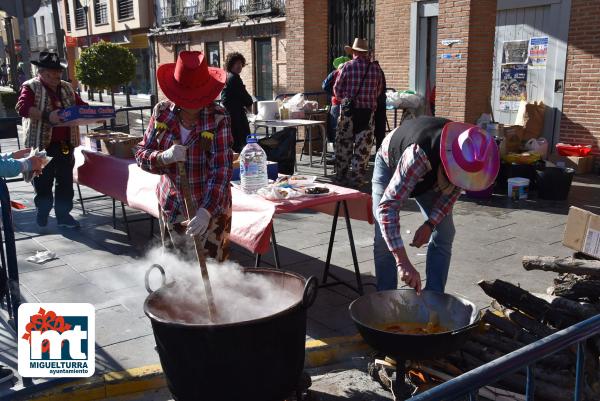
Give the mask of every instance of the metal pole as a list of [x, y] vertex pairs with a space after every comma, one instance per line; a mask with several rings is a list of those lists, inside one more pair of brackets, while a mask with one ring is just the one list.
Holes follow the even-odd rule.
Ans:
[[[60, 25], [59, 12], [58, 7], [57, 0], [51, 0], [52, 11], [53, 17], [53, 23], [57, 46], [57, 51], [60, 59], [66, 61], [66, 57], [64, 49], [64, 32]], [[68, 69], [63, 70], [63, 79], [68, 80]]]
[[12, 86], [15, 91], [19, 91], [17, 77], [17, 65], [16, 56], [15, 43], [13, 33], [12, 21], [12, 17], [9, 16], [4, 19], [5, 21], [5, 27], [7, 34], [7, 52], [9, 53], [10, 73], [11, 82]]
[[31, 79], [30, 51], [28, 40], [28, 33], [26, 27], [26, 21], [24, 15], [24, 8], [25, 0], [17, 0], [17, 17], [19, 25], [21, 48], [22, 62], [23, 60], [25, 79]]
[[[85, 14], [86, 32], [87, 47], [89, 48], [91, 46], [91, 42], [89, 29], [88, 12], [89, 7], [86, 5], [87, 6], [83, 6], [84, 14]], [[93, 91], [93, 89], [88, 84], [88, 100], [94, 100]]]

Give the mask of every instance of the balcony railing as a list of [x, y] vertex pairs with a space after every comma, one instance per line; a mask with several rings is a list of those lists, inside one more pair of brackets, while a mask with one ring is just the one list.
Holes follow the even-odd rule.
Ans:
[[285, 0], [163, 0], [161, 9], [162, 13], [162, 24], [166, 25], [184, 23], [190, 24], [196, 22], [213, 22], [223, 20], [232, 20], [242, 15], [250, 17], [264, 15], [285, 15]]
[[57, 41], [55, 33], [50, 33], [46, 35], [46, 47], [49, 49], [56, 50], [57, 48]]
[[132, 18], [134, 17], [134, 7], [133, 0], [117, 0], [117, 10], [118, 20], [122, 20]]
[[95, 25], [100, 25], [109, 23], [108, 22], [108, 9], [106, 0], [94, 0]]
[[161, 8], [162, 14], [162, 24], [164, 25], [184, 23], [190, 23], [194, 21], [199, 11], [199, 7], [198, 2], [194, 1], [178, 0], [163, 0], [163, 7]]
[[240, 14], [250, 16], [258, 15], [277, 14], [283, 14], [285, 10], [285, 0], [241, 0], [239, 9]]
[[76, 9], [75, 10], [75, 28], [77, 29], [81, 29], [86, 28], [87, 20], [84, 9], [82, 8], [78, 8]]

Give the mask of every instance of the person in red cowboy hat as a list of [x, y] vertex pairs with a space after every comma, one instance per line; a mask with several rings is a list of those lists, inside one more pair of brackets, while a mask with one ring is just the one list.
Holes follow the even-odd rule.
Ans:
[[415, 233], [410, 246], [420, 247], [428, 243], [426, 262], [427, 281], [425, 289], [440, 292], [444, 291], [447, 279], [455, 230], [452, 217], [452, 209], [462, 190], [479, 191], [489, 188], [495, 181], [499, 168], [499, 152], [493, 137], [475, 125], [453, 122], [440, 118], [422, 116], [416, 119], [408, 120], [385, 137], [376, 157], [372, 183], [373, 212], [376, 218], [374, 245], [374, 251], [377, 286], [379, 291], [397, 288], [399, 273], [403, 282], [421, 292], [421, 276], [409, 260], [400, 233], [400, 210], [409, 197], [415, 198], [425, 220]]
[[[160, 209], [159, 220], [163, 245], [167, 248], [178, 250], [184, 254], [193, 249], [193, 242], [188, 240], [190, 236], [201, 235], [204, 240], [209, 256], [221, 261], [227, 258], [231, 218], [231, 197], [230, 182], [232, 175], [233, 154], [231, 147], [233, 141], [229, 116], [224, 108], [213, 103], [225, 85], [226, 72], [219, 68], [209, 67], [204, 53], [197, 51], [181, 51], [176, 63], [162, 64], [157, 71], [157, 79], [161, 89], [168, 99], [158, 103], [155, 107], [147, 129], [136, 153], [137, 164], [146, 171], [162, 175], [157, 190]], [[182, 188], [176, 162], [184, 162], [196, 212], [188, 222], [185, 218], [185, 208]]]

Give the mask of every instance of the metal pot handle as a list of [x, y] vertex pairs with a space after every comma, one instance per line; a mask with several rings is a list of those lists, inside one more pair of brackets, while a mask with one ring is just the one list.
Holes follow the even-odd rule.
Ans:
[[316, 277], [312, 276], [307, 280], [303, 293], [302, 306], [306, 309], [310, 308], [316, 300], [318, 288], [318, 281]]
[[149, 294], [155, 291], [150, 288], [149, 278], [151, 273], [154, 269], [158, 269], [161, 275], [162, 280], [160, 288], [166, 285], [166, 276], [164, 268], [160, 265], [156, 264], [154, 264], [146, 271], [145, 276], [145, 287]]

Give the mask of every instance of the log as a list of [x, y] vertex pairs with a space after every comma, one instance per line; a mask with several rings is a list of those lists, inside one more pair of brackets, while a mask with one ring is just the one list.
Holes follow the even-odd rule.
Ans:
[[558, 257], [534, 256], [524, 256], [522, 260], [522, 264], [525, 270], [538, 270], [562, 273], [570, 273], [580, 275], [587, 275], [600, 278], [600, 261], [596, 260], [591, 260], [575, 259], [571, 257], [562, 258]]
[[[547, 401], [572, 401], [572, 392], [566, 389], [563, 389], [551, 383], [536, 379], [535, 396], [537, 401], [543, 399]], [[523, 374], [514, 373], [506, 376], [498, 380], [497, 384], [510, 391], [516, 392], [521, 394], [525, 394], [526, 378]], [[484, 364], [481, 359], [462, 351], [459, 355], [455, 353], [447, 356], [447, 359], [452, 363], [458, 366], [468, 366], [469, 368], [464, 371], [471, 370]]]
[[576, 301], [566, 298], [562, 297], [557, 297], [551, 301], [551, 305], [555, 306], [568, 311], [572, 315], [576, 316], [580, 321], [585, 320], [594, 316], [600, 313], [600, 309], [596, 306], [592, 304], [586, 303], [580, 303]]
[[[489, 330], [484, 333], [472, 335], [472, 341], [491, 347], [493, 347], [506, 354], [512, 352], [527, 345], [521, 342], [504, 336], [495, 330]], [[575, 361], [573, 355], [565, 351], [562, 351], [556, 354], [550, 355], [538, 361], [537, 363], [553, 369], [568, 370], [573, 368]]]
[[519, 326], [525, 329], [529, 332], [537, 336], [541, 337], [545, 337], [557, 331], [548, 327], [548, 326], [533, 319], [532, 319], [518, 311], [508, 309], [506, 312], [506, 316], [513, 322]]
[[541, 338], [530, 333], [519, 327], [509, 320], [496, 315], [488, 310], [484, 314], [482, 320], [490, 325], [506, 334], [510, 338], [523, 343], [526, 345], [536, 341]]
[[[554, 384], [563, 388], [573, 388], [574, 384], [574, 376], [568, 371], [562, 371], [558, 370], [552, 371], [545, 369], [541, 366], [536, 366], [535, 373], [536, 380], [543, 380]], [[471, 355], [478, 355], [481, 360], [485, 363], [490, 362], [504, 356], [504, 354], [492, 347], [482, 346], [469, 340], [463, 346], [461, 350]], [[524, 374], [524, 371], [519, 371], [519, 374]]]
[[543, 322], [548, 322], [552, 324], [556, 327], [566, 327], [576, 323], [576, 319], [568, 315], [564, 315], [564, 311], [554, 308], [546, 301], [533, 295], [527, 291], [508, 282], [497, 279], [492, 281], [486, 281], [482, 280], [478, 284], [487, 295], [495, 299], [504, 306], [509, 308], [518, 310], [530, 316]]
[[591, 302], [598, 302], [600, 298], [600, 280], [575, 280], [556, 284], [554, 287], [554, 295], [577, 301], [582, 300], [588, 300]]

